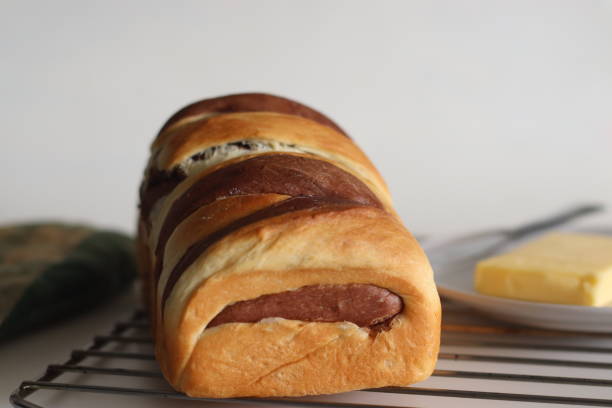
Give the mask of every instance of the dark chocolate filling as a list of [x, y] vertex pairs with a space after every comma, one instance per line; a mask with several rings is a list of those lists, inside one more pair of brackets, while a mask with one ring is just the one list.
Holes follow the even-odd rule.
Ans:
[[309, 119], [336, 130], [348, 137], [348, 135], [335, 123], [325, 115], [309, 107], [289, 99], [264, 93], [244, 93], [224, 96], [202, 100], [191, 104], [183, 108], [174, 114], [161, 128], [160, 133], [179, 121], [187, 117], [210, 113], [264, 112], [273, 112], [298, 116]]
[[[188, 176], [178, 165], [170, 170], [159, 170], [152, 166], [147, 171], [139, 190], [140, 196], [140, 201], [139, 208], [144, 219], [148, 219], [151, 210], [154, 204], [162, 197], [168, 194]], [[191, 156], [188, 160], [195, 162], [199, 161], [211, 156], [218, 150], [227, 146], [234, 146], [246, 150], [253, 150], [254, 145], [245, 139], [240, 141], [233, 142], [208, 148]]]
[[[349, 202], [356, 206], [370, 206], [382, 209], [382, 204], [364, 183], [349, 173], [325, 161], [305, 157], [274, 153], [262, 155], [223, 167], [199, 180], [174, 202], [162, 226], [155, 251], [157, 258], [154, 275], [158, 280], [163, 263], [163, 254], [166, 243], [172, 232], [182, 221], [199, 208], [211, 203], [220, 198], [231, 196], [253, 194], [281, 194], [295, 197], [312, 198], [311, 202], [319, 206], [325, 203]], [[242, 220], [251, 220], [249, 216]], [[250, 221], [239, 224], [247, 225]]]
[[172, 291], [176, 283], [185, 270], [203, 253], [213, 244], [237, 230], [247, 225], [266, 219], [297, 211], [310, 210], [314, 209], [321, 210], [335, 211], [363, 206], [352, 201], [333, 199], [335, 198], [313, 197], [294, 197], [273, 205], [237, 220], [225, 227], [220, 229], [198, 241], [190, 247], [186, 251], [170, 273], [162, 297], [162, 307]]
[[208, 324], [207, 329], [226, 323], [254, 323], [266, 318], [274, 317], [312, 322], [351, 322], [359, 326], [377, 329], [385, 329], [393, 318], [403, 310], [403, 303], [400, 297], [389, 290], [370, 284], [334, 284], [305, 286], [295, 290], [261, 296], [254, 299], [237, 302], [226, 307]]
[[143, 219], [148, 220], [152, 209], [154, 205], [160, 198], [165, 196], [171, 192], [176, 186], [186, 178], [186, 174], [177, 167], [170, 171], [161, 171], [151, 167], [147, 172], [139, 190], [140, 196], [140, 201], [139, 208]]

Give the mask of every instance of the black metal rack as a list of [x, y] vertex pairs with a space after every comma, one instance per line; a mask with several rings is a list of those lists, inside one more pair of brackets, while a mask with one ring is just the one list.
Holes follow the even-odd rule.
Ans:
[[[108, 335], [95, 336], [90, 348], [73, 351], [66, 363], [49, 365], [42, 376], [33, 381], [24, 381], [9, 399], [14, 407], [40, 408], [50, 405], [34, 400], [39, 391], [46, 390], [63, 393], [82, 392], [115, 396], [139, 396], [180, 400], [201, 401], [203, 406], [223, 404], [271, 406], [326, 407], [444, 406], [456, 403], [473, 406], [478, 403], [525, 406], [569, 405], [574, 406], [612, 406], [612, 334], [575, 333], [525, 328], [503, 324], [478, 316], [464, 306], [443, 300], [444, 314], [442, 344], [438, 366], [431, 379], [411, 387], [393, 387], [363, 390], [351, 393], [307, 398], [239, 399], [195, 399], [174, 391], [165, 382], [155, 362], [146, 317], [142, 312], [135, 312], [130, 320], [117, 323]], [[137, 385], [129, 384], [129, 380], [138, 381]]]

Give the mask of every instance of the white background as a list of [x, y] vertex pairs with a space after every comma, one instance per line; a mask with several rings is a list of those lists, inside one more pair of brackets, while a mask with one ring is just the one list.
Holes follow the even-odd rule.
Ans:
[[[511, 226], [585, 200], [612, 204], [612, 1], [333, 1], [100, 1], [0, 2], [0, 223], [52, 219], [82, 221], [133, 231], [138, 188], [149, 144], [164, 120], [183, 105], [200, 98], [236, 92], [265, 91], [294, 98], [325, 112], [347, 130], [372, 159], [390, 184], [400, 214], [415, 233], [437, 237], [493, 226]], [[22, 380], [35, 377], [48, 362], [62, 362], [70, 350], [85, 344], [93, 333], [104, 333], [129, 301], [115, 305], [0, 349], [0, 406], [6, 405], [5, 395]]]
[[0, 153], [0, 223], [53, 217], [133, 230], [138, 187], [149, 143], [165, 119], [184, 104], [205, 97], [244, 91], [264, 91], [291, 97], [322, 110], [347, 129], [380, 169], [390, 186], [399, 212], [414, 233], [438, 235], [492, 226], [511, 225], [561, 209], [574, 202], [591, 200], [612, 203], [612, 1], [534, 1], [422, 1], [418, 2], [264, 1], [104, 1], [2, 2], [0, 21], [0, 102], [2, 142]]

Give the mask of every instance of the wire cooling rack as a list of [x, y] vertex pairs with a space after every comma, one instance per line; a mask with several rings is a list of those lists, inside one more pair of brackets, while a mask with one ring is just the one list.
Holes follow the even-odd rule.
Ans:
[[[89, 348], [73, 350], [65, 364], [50, 364], [43, 375], [33, 381], [24, 381], [9, 398], [13, 406], [29, 408], [87, 406], [138, 406], [138, 399], [128, 397], [139, 396], [146, 406], [216, 406], [220, 404], [235, 406], [350, 407], [410, 407], [421, 406], [432, 407], [453, 405], [474, 407], [507, 406], [557, 407], [562, 406], [612, 406], [612, 334], [577, 333], [523, 328], [496, 322], [477, 315], [464, 306], [443, 299], [444, 314], [442, 344], [437, 368], [430, 379], [410, 387], [393, 387], [363, 390], [349, 393], [306, 398], [242, 399], [228, 399], [220, 400], [188, 397], [171, 389], [163, 378], [154, 359], [152, 342], [145, 314], [139, 311], [126, 321], [117, 322], [108, 335], [95, 335]], [[71, 400], [76, 394], [81, 399]]]

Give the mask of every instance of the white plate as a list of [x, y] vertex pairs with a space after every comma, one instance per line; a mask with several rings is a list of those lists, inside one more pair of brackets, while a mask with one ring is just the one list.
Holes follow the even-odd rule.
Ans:
[[[458, 262], [435, 266], [435, 278], [440, 294], [451, 299], [464, 303], [485, 314], [498, 319], [514, 323], [530, 326], [551, 329], [590, 332], [612, 332], [612, 305], [599, 307], [564, 305], [523, 301], [484, 295], [476, 292], [473, 287], [473, 273], [476, 262], [470, 262], [458, 266]], [[581, 229], [580, 232], [590, 232], [611, 235], [610, 230], [586, 230]], [[531, 236], [529, 240], [537, 238], [537, 236]], [[511, 246], [507, 246], [503, 251], [507, 251]]]

